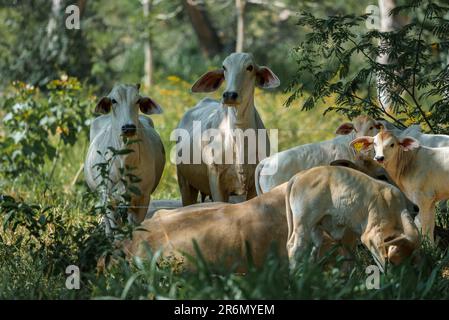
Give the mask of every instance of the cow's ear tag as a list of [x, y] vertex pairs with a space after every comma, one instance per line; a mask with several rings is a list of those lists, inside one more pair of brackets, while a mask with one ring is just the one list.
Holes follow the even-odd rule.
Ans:
[[364, 144], [362, 143], [364, 142], [356, 142], [358, 143], [354, 143], [353, 146], [353, 147], [356, 151], [357, 152], [359, 153], [362, 149]]

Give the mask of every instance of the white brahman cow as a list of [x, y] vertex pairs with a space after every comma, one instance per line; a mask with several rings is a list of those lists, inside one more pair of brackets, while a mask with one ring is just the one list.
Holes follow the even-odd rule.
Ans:
[[[192, 87], [192, 92], [209, 92], [217, 90], [225, 80], [226, 86], [221, 102], [206, 98], [199, 102], [196, 106], [185, 113], [178, 126], [178, 130], [185, 133], [177, 144], [177, 169], [178, 179], [183, 205], [196, 204], [199, 190], [203, 195], [210, 195], [214, 201], [220, 201], [227, 202], [231, 194], [240, 195], [246, 195], [247, 199], [254, 197], [256, 193], [254, 187], [254, 173], [257, 163], [263, 158], [267, 156], [270, 150], [268, 136], [265, 131], [264, 125], [254, 105], [254, 91], [256, 86], [264, 89], [277, 87], [280, 83], [276, 75], [267, 67], [257, 65], [252, 55], [247, 53], [233, 53], [224, 60], [222, 69], [208, 72], [201, 77]], [[244, 143], [243, 135], [247, 137], [248, 141]]]
[[[125, 179], [122, 172], [126, 168], [135, 168], [131, 173], [141, 179], [135, 186], [139, 188], [141, 195], [134, 195], [131, 199], [131, 206], [128, 215], [130, 222], [139, 223], [144, 220], [150, 201], [150, 196], [157, 186], [161, 177], [165, 163], [165, 151], [161, 140], [154, 127], [151, 119], [143, 115], [139, 115], [139, 110], [146, 115], [162, 113], [162, 108], [149, 97], [142, 97], [139, 93], [140, 85], [116, 85], [108, 95], [100, 99], [96, 107], [95, 112], [104, 114], [94, 120], [90, 129], [90, 144], [85, 161], [84, 170], [86, 181], [91, 190], [96, 190], [99, 185], [107, 186], [109, 190], [114, 187], [119, 190], [125, 188], [121, 179]], [[104, 181], [95, 165], [105, 162], [105, 155], [110, 147], [120, 150], [125, 148], [123, 136], [137, 141], [125, 147], [133, 152], [115, 157], [112, 162], [108, 177], [108, 181]], [[105, 220], [106, 231], [109, 235], [116, 224], [113, 213], [109, 212], [108, 216]], [[106, 201], [108, 191], [103, 187], [103, 201]]]

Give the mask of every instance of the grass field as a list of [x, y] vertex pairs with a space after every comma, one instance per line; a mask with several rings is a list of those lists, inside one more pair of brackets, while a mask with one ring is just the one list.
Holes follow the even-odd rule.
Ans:
[[[88, 145], [87, 136], [81, 135], [73, 147], [60, 147], [61, 156], [55, 163], [47, 162], [41, 173], [33, 175], [24, 174], [15, 178], [1, 178], [0, 187], [3, 227], [0, 233], [0, 299], [113, 298], [138, 299], [171, 298], [240, 299], [261, 298], [284, 299], [359, 299], [363, 298], [386, 299], [426, 298], [444, 299], [449, 298], [449, 255], [441, 249], [423, 246], [419, 263], [413, 266], [407, 263], [400, 267], [392, 267], [380, 276], [380, 288], [371, 290], [366, 287], [366, 266], [374, 263], [363, 247], [358, 250], [355, 265], [351, 272], [343, 272], [341, 266], [343, 262], [339, 260], [331, 267], [327, 266], [326, 260], [311, 264], [305, 259], [291, 276], [286, 261], [273, 254], [261, 269], [251, 269], [247, 275], [234, 274], [224, 270], [212, 272], [209, 266], [201, 259], [197, 259], [198, 273], [183, 272], [176, 261], [159, 261], [156, 256], [144, 261], [138, 260], [128, 263], [122, 259], [107, 272], [99, 272], [96, 268], [97, 259], [110, 248], [99, 225], [99, 216], [93, 214], [96, 197], [88, 192], [82, 177], [72, 186], [72, 182], [84, 159]], [[256, 105], [267, 128], [279, 129], [279, 150], [306, 143], [332, 138], [336, 127], [344, 119], [336, 114], [321, 115], [326, 105], [309, 112], [300, 111], [299, 107], [285, 108], [283, 104], [287, 94], [256, 91]], [[173, 145], [169, 137], [183, 113], [204, 96], [189, 93], [189, 84], [176, 77], [169, 77], [165, 83], [150, 90], [150, 95], [164, 108], [164, 114], [152, 117], [165, 145], [168, 159]], [[180, 198], [174, 165], [168, 160], [161, 182], [152, 199]], [[67, 290], [66, 285], [66, 268], [69, 264], [80, 267], [81, 285], [79, 290]], [[447, 226], [447, 216], [440, 216], [439, 223]], [[90, 114], [94, 110], [85, 110]]]

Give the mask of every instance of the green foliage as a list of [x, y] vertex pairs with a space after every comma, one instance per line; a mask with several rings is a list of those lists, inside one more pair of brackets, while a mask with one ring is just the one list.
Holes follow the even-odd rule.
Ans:
[[48, 91], [48, 99], [42, 96], [38, 89], [21, 82], [14, 82], [12, 95], [7, 97], [3, 105], [4, 118], [3, 116], [4, 132], [0, 139], [0, 170], [4, 175], [15, 176], [25, 173], [38, 173], [47, 160], [51, 161], [58, 157], [58, 149], [60, 141], [65, 145], [73, 145], [80, 136], [85, 136], [87, 132], [87, 114], [85, 109], [90, 106], [91, 102], [82, 92], [80, 83], [74, 77], [63, 80], [56, 80], [49, 83], [47, 87]]
[[[310, 94], [301, 107], [304, 111], [312, 109], [323, 99], [335, 96], [335, 106], [330, 106], [327, 111], [333, 110], [352, 117], [361, 113], [366, 113], [376, 117], [384, 117], [401, 127], [415, 123], [420, 123], [433, 132], [446, 132], [449, 124], [445, 107], [448, 97], [448, 62], [441, 59], [445, 56], [434, 53], [438, 50], [446, 52], [449, 45], [446, 32], [449, 22], [447, 15], [449, 8], [443, 1], [432, 1], [410, 0], [407, 5], [398, 7], [391, 13], [408, 15], [411, 19], [409, 23], [394, 32], [382, 32], [363, 28], [368, 16], [346, 15], [333, 16], [326, 18], [318, 18], [306, 12], [300, 17], [299, 24], [307, 33], [304, 41], [295, 48], [298, 66], [296, 76], [288, 89], [292, 94], [285, 104], [290, 105], [308, 89]], [[387, 92], [390, 98], [389, 105], [384, 105], [378, 102], [378, 90]], [[378, 63], [377, 56], [385, 54], [389, 56], [389, 64]], [[314, 74], [312, 83], [308, 85], [304, 81], [308, 74]]]
[[390, 266], [385, 274], [380, 274], [379, 289], [369, 289], [366, 285], [367, 274], [366, 267], [374, 262], [365, 248], [359, 248], [351, 270], [345, 271], [345, 261], [339, 258], [335, 260], [329, 255], [314, 263], [308, 257], [308, 252], [302, 255], [295, 270], [289, 271], [288, 262], [272, 251], [260, 268], [251, 267], [244, 276], [217, 266], [212, 267], [203, 261], [199, 252], [194, 264], [197, 271], [191, 272], [180, 269], [177, 260], [163, 260], [158, 253], [149, 252], [146, 259], [135, 258], [130, 264], [123, 260], [118, 261], [108, 272], [100, 277], [93, 289], [94, 295], [101, 299], [107, 298], [136, 299], [275, 299], [411, 299], [448, 299], [449, 282], [446, 272], [449, 260], [449, 255], [442, 251], [421, 251], [421, 261], [416, 265], [412, 265], [410, 261], [400, 266]]
[[[21, 255], [25, 252], [27, 257], [39, 261], [39, 267], [45, 276], [62, 274], [68, 265], [78, 265], [82, 270], [87, 272], [95, 270], [97, 259], [111, 250], [111, 244], [105, 237], [102, 229], [96, 221], [90, 221], [82, 223], [72, 221], [70, 215], [63, 215], [64, 208], [57, 208], [28, 203], [7, 195], [0, 195], [0, 216], [2, 223], [2, 231], [0, 235], [0, 247], [11, 255]], [[6, 264], [11, 261], [2, 259]]]
[[[124, 167], [119, 165], [119, 181], [114, 181], [110, 174], [113, 166], [117, 166], [120, 160], [119, 158], [134, 152], [132, 145], [140, 141], [123, 137], [124, 146], [120, 149], [116, 149], [108, 146], [108, 150], [103, 154], [99, 151], [96, 152], [103, 158], [102, 162], [96, 163], [93, 167], [98, 173], [95, 179], [100, 178], [100, 182], [97, 187], [96, 192], [99, 200], [93, 211], [107, 219], [114, 218], [114, 223], [120, 227], [116, 230], [112, 230], [118, 233], [115, 238], [129, 238], [133, 229], [131, 226], [126, 224], [127, 219], [132, 197], [143, 195], [137, 185], [142, 179], [132, 173], [136, 168], [125, 165]], [[108, 213], [112, 213], [112, 218]]]
[[[91, 66], [90, 57], [92, 49], [87, 45], [82, 30], [70, 30], [65, 27], [65, 16], [61, 9], [61, 15], [53, 15], [52, 10], [52, 1], [40, 0], [28, 0], [26, 1], [15, 1], [7, 5], [0, 3], [0, 15], [2, 23], [0, 25], [0, 34], [5, 34], [6, 41], [0, 42], [2, 49], [0, 55], [0, 72], [2, 76], [1, 83], [5, 85], [14, 80], [22, 81], [43, 89], [53, 79], [58, 78], [65, 73], [84, 80], [89, 74]], [[61, 0], [61, 8], [65, 8], [70, 4], [74, 1]]]

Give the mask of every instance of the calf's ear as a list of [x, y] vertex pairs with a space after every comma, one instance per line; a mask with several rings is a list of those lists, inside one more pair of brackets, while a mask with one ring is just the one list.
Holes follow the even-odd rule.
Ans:
[[384, 124], [382, 122], [378, 121], [376, 121], [374, 126], [375, 126], [376, 129], [381, 130], [385, 130]]
[[420, 146], [419, 142], [415, 139], [411, 137], [404, 137], [399, 139], [399, 144], [402, 148], [405, 151], [409, 151], [417, 148]]
[[280, 81], [279, 79], [270, 68], [263, 66], [257, 68], [256, 75], [256, 85], [260, 88], [266, 89], [275, 88], [279, 86], [280, 85]]
[[191, 90], [193, 92], [212, 92], [217, 90], [220, 86], [224, 80], [224, 71], [222, 70], [213, 70], [215, 71], [210, 71], [201, 76], [195, 83], [192, 87]]
[[142, 97], [138, 99], [137, 103], [139, 106], [141, 112], [148, 115], [153, 114], [160, 114], [163, 112], [161, 107], [155, 101], [148, 97]]
[[341, 124], [336, 130], [335, 133], [339, 135], [347, 135], [351, 133], [354, 129], [354, 127], [352, 123], [349, 122]]
[[358, 151], [364, 151], [371, 150], [373, 146], [374, 138], [372, 137], [366, 136], [362, 136], [364, 137], [360, 137], [353, 140], [350, 144], [351, 147]]
[[95, 109], [95, 113], [97, 113], [106, 114], [110, 112], [112, 103], [111, 99], [108, 97], [102, 97], [97, 104]]

